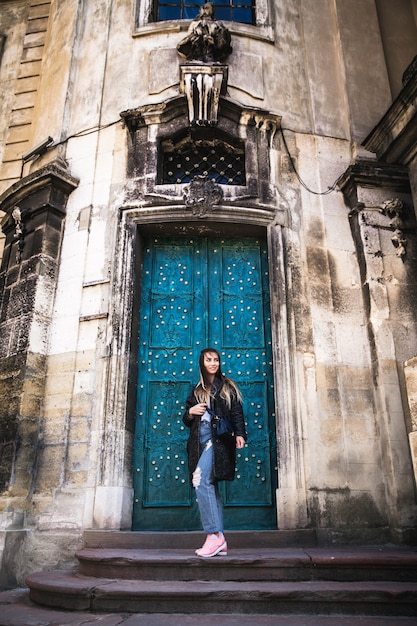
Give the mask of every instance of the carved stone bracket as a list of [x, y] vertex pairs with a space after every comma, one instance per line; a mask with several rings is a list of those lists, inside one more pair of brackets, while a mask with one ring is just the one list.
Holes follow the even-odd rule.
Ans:
[[213, 125], [217, 124], [219, 102], [221, 93], [225, 93], [227, 82], [228, 67], [223, 65], [182, 65], [180, 68], [180, 92], [186, 95], [188, 107], [189, 118], [190, 124], [203, 126], [206, 125]]
[[184, 201], [187, 208], [191, 208], [193, 215], [198, 214], [199, 217], [205, 217], [207, 210], [215, 210], [216, 206], [220, 203], [223, 197], [223, 192], [221, 186], [217, 184], [211, 179], [205, 176], [195, 176], [190, 183], [184, 190]]

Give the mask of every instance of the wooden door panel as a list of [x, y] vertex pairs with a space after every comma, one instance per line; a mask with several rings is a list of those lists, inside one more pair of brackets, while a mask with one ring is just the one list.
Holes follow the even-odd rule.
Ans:
[[273, 407], [267, 254], [265, 244], [255, 240], [192, 238], [150, 240], [145, 247], [140, 322], [137, 408], [134, 453], [134, 529], [175, 530], [201, 528], [194, 492], [189, 483], [186, 454], [187, 429], [182, 422], [185, 400], [191, 387], [198, 379], [198, 359], [201, 348], [211, 345], [221, 352], [223, 372], [237, 381], [243, 394], [249, 442], [245, 449], [237, 453], [236, 481], [221, 485], [225, 510], [225, 520], [228, 528], [276, 528], [274, 496], [275, 490], [275, 458], [276, 452]]

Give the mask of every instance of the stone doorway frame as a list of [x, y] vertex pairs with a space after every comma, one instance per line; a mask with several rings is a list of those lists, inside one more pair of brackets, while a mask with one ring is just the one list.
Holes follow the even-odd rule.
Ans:
[[302, 425], [302, 409], [298, 383], [294, 315], [291, 291], [291, 265], [287, 259], [287, 236], [291, 219], [289, 205], [279, 192], [277, 182], [280, 157], [279, 129], [281, 117], [265, 111], [244, 108], [221, 97], [218, 124], [219, 130], [246, 141], [247, 188], [217, 185], [217, 194], [205, 188], [204, 210], [197, 211], [187, 201], [183, 185], [158, 185], [158, 148], [162, 139], [189, 126], [187, 108], [184, 98], [175, 98], [168, 102], [126, 111], [121, 114], [127, 129], [128, 175], [122, 202], [118, 206], [118, 215], [114, 246], [116, 250], [112, 281], [112, 307], [109, 313], [109, 351], [104, 389], [101, 435], [101, 460], [94, 503], [95, 527], [131, 529], [133, 493], [132, 483], [134, 422], [135, 407], [137, 371], [135, 360], [137, 356], [138, 319], [132, 313], [139, 308], [143, 234], [178, 236], [190, 234], [227, 236], [229, 232], [266, 237], [269, 261], [275, 406], [276, 421], [278, 488], [276, 493], [278, 529], [305, 528], [308, 524]]
[[[144, 234], [170, 235], [174, 232], [205, 235], [218, 234], [226, 235], [231, 225], [229, 211], [220, 209], [215, 220], [209, 218], [202, 224], [197, 219], [185, 221], [186, 216], [180, 211], [164, 222], [154, 220], [166, 207], [155, 207], [144, 216], [139, 207], [125, 206], [120, 208], [117, 244], [118, 253], [113, 282], [113, 306], [109, 318], [112, 334], [108, 364], [102, 428], [103, 438], [102, 453], [95, 504], [95, 519], [111, 519], [110, 528], [131, 529], [133, 490], [132, 486], [134, 421], [137, 377], [136, 360], [137, 356], [138, 316], [133, 315], [140, 299], [142, 243]], [[260, 217], [247, 223], [243, 214], [239, 223], [234, 209], [233, 214], [233, 229], [243, 233], [266, 235], [269, 260], [272, 330], [272, 349], [274, 368], [274, 391], [278, 456], [277, 517], [279, 529], [293, 529], [306, 527], [308, 522], [304, 469], [304, 459], [301, 414], [296, 387], [295, 341], [292, 306], [288, 299], [288, 270], [285, 257], [284, 215], [281, 223]]]

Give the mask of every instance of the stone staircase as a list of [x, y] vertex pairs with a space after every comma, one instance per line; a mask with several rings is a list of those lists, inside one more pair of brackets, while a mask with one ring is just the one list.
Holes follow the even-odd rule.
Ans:
[[106, 531], [86, 531], [84, 538], [84, 547], [76, 554], [79, 564], [78, 571], [44, 571], [29, 575], [26, 580], [32, 601], [50, 607], [97, 612], [200, 614], [282, 615], [289, 614], [417, 616], [417, 549], [391, 546], [349, 547], [317, 547], [314, 533], [309, 531], [291, 531], [227, 532], [229, 555], [205, 559], [197, 558], [193, 550], [204, 542], [202, 533], [149, 533]]

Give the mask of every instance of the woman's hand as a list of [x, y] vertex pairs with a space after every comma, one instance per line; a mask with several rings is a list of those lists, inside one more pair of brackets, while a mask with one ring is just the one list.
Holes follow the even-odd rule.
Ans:
[[241, 449], [244, 447], [245, 443], [245, 439], [241, 436], [237, 436], [236, 439], [236, 447], [237, 449]]
[[190, 408], [188, 412], [191, 417], [200, 416], [201, 416], [205, 413], [207, 406], [205, 403], [201, 403], [195, 405]]

